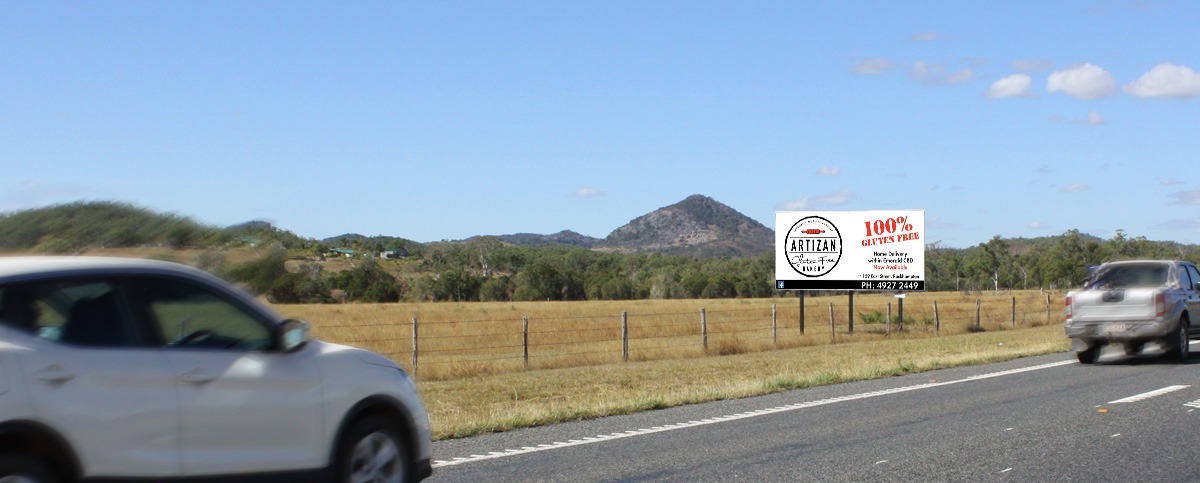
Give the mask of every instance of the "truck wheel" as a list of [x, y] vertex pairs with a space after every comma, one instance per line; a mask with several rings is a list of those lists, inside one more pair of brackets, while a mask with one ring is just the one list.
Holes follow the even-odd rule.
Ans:
[[0, 454], [0, 482], [7, 483], [49, 483], [57, 481], [44, 467], [41, 463], [29, 455], [11, 454]]
[[1096, 362], [1100, 353], [1101, 345], [1097, 344], [1089, 345], [1087, 349], [1077, 352], [1077, 356], [1080, 363], [1085, 364], [1092, 364]]
[[1190, 356], [1190, 342], [1188, 332], [1190, 322], [1186, 315], [1181, 317], [1176, 333], [1173, 337], [1173, 347], [1172, 354], [1176, 357], [1179, 362], [1187, 362]]

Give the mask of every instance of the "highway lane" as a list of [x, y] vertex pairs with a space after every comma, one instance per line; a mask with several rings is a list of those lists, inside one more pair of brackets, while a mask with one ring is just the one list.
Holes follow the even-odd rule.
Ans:
[[435, 475], [430, 481], [727, 481], [836, 481], [1087, 480], [1200, 481], [1200, 359], [1181, 366], [1152, 354], [1131, 358], [1110, 349], [1096, 366], [1077, 365], [1072, 354], [1057, 354], [1000, 363], [794, 391], [746, 399], [710, 403], [434, 443]]

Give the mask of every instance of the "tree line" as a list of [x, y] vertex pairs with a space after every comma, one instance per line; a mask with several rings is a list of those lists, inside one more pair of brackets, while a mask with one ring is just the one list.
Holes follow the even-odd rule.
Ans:
[[[368, 256], [356, 259], [354, 268], [336, 273], [326, 273], [319, 262], [304, 262], [291, 271], [285, 270], [282, 252], [255, 263], [272, 267], [274, 285], [260, 282], [255, 287], [278, 302], [318, 303], [344, 300], [374, 302], [413, 301], [496, 301], [669, 299], [692, 298], [756, 298], [795, 295], [774, 290], [774, 253], [738, 258], [701, 258], [660, 254], [625, 254], [562, 246], [513, 246], [493, 237], [480, 237], [464, 242], [443, 242], [409, 246], [413, 250], [405, 260], [381, 260]], [[1129, 237], [1122, 229], [1107, 241], [1072, 229], [1062, 235], [1032, 239], [998, 237], [968, 248], [951, 248], [935, 242], [925, 249], [926, 290], [975, 292], [1017, 289], [1066, 289], [1079, 286], [1088, 278], [1089, 268], [1109, 260], [1144, 258], [1199, 260], [1194, 246]], [[371, 239], [361, 239], [350, 245], [362, 249]], [[233, 271], [231, 278], [253, 280]]]

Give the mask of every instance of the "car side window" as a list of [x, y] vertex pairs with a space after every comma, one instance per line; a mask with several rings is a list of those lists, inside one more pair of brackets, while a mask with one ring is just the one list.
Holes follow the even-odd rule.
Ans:
[[1195, 266], [1191, 265], [1187, 265], [1186, 268], [1189, 275], [1191, 279], [1191, 285], [1186, 288], [1189, 290], [1195, 290], [1195, 284], [1200, 282], [1200, 272]]
[[41, 282], [6, 286], [0, 299], [0, 318], [8, 325], [44, 338], [72, 345], [94, 347], [130, 347], [147, 345], [147, 340], [134, 324], [121, 302], [115, 285], [106, 281], [84, 281], [69, 281]]
[[271, 333], [267, 326], [253, 314], [204, 287], [172, 279], [143, 279], [130, 282], [130, 290], [134, 298], [159, 330], [168, 348], [194, 348], [240, 350], [266, 350], [272, 346]]

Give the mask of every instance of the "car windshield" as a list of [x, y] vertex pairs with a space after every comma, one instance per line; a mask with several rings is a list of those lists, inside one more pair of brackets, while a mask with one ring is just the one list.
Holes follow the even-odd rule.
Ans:
[[1089, 286], [1093, 288], [1109, 289], [1137, 287], [1157, 287], [1167, 284], [1168, 264], [1136, 264], [1134, 265], [1117, 265], [1104, 268], [1099, 272]]

